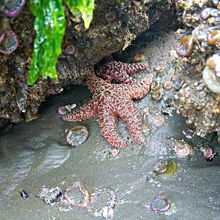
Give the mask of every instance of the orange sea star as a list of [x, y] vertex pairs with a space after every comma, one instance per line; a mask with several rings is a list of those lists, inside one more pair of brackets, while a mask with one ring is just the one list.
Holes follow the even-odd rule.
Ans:
[[130, 75], [138, 71], [139, 70], [144, 70], [148, 68], [148, 64], [146, 63], [135, 63], [129, 64], [131, 63], [125, 63], [118, 61], [110, 61], [112, 62], [107, 62], [107, 63], [100, 67], [96, 70], [96, 75], [104, 79], [108, 82], [112, 82], [112, 80], [114, 80], [119, 83], [123, 83], [130, 84], [134, 83], [135, 81]]
[[70, 121], [81, 121], [89, 118], [93, 116], [97, 115], [101, 133], [108, 142], [112, 145], [116, 147], [123, 147], [127, 146], [127, 142], [122, 139], [119, 135], [117, 128], [117, 121], [118, 117], [122, 118], [127, 125], [130, 134], [135, 141], [139, 144], [145, 143], [145, 138], [141, 127], [142, 127], [140, 116], [138, 110], [133, 103], [132, 99], [139, 99], [145, 96], [148, 92], [153, 78], [152, 74], [150, 74], [145, 78], [132, 84], [112, 84], [96, 76], [94, 70], [90, 70], [87, 76], [87, 84], [88, 88], [93, 94], [92, 99], [86, 104], [80, 107], [76, 110], [70, 113], [63, 111], [62, 106], [59, 111], [62, 116], [63, 120]]

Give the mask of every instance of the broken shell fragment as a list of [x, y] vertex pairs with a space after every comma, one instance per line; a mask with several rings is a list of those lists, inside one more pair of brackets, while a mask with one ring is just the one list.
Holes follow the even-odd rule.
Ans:
[[89, 137], [89, 133], [88, 129], [84, 126], [77, 126], [70, 128], [66, 130], [66, 139], [67, 143], [71, 145], [72, 146], [77, 146], [84, 143], [88, 138]]
[[42, 187], [44, 188], [40, 189], [36, 195], [36, 197], [40, 197], [39, 198], [44, 200], [46, 204], [54, 205], [54, 204], [59, 202], [62, 195], [62, 193], [61, 189], [57, 187], [53, 188]]
[[58, 108], [58, 113], [61, 115], [65, 115], [67, 113], [72, 111], [76, 106], [76, 104], [71, 104], [73, 105], [69, 105], [63, 106]]

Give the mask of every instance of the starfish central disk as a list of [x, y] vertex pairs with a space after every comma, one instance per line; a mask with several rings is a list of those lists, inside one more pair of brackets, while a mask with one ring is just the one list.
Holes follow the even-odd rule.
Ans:
[[109, 143], [115, 147], [123, 147], [127, 146], [127, 142], [122, 139], [119, 135], [117, 127], [117, 120], [120, 116], [127, 125], [128, 130], [132, 138], [139, 144], [145, 144], [145, 139], [141, 126], [142, 128], [141, 118], [138, 110], [133, 103], [132, 99], [139, 99], [143, 97], [148, 93], [153, 77], [150, 73], [147, 77], [139, 81], [136, 81], [130, 84], [112, 84], [97, 76], [92, 68], [89, 72], [87, 76], [87, 84], [88, 88], [93, 94], [92, 99], [86, 104], [80, 107], [74, 111], [70, 113], [59, 111], [62, 116], [63, 120], [70, 121], [81, 121], [89, 118], [93, 116], [97, 116], [101, 132], [104, 137]]

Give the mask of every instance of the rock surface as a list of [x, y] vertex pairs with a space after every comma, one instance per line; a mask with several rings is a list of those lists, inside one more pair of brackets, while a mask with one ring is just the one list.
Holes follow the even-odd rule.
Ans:
[[0, 54], [0, 65], [1, 69], [0, 82], [0, 126], [8, 122], [17, 122], [25, 120], [29, 121], [36, 117], [39, 107], [48, 95], [52, 94], [56, 94], [62, 91], [63, 87], [77, 82], [77, 79], [87, 74], [87, 67], [95, 64], [103, 58], [108, 56], [117, 51], [123, 50], [130, 45], [137, 35], [146, 30], [159, 19], [164, 12], [169, 13], [169, 10], [174, 10], [173, 2], [169, 0], [157, 2], [151, 0], [131, 1], [124, 0], [124, 1], [105, 1], [97, 0], [93, 20], [89, 30], [85, 31], [83, 27], [83, 23], [76, 23], [73, 21], [70, 13], [66, 11], [68, 22], [65, 37], [63, 43], [63, 51], [59, 58], [57, 65], [59, 76], [59, 80], [44, 80], [40, 79], [33, 87], [27, 87], [26, 80], [31, 59], [33, 43], [35, 33], [33, 29], [33, 19], [27, 7], [24, 8], [20, 15], [9, 19], [11, 27], [18, 37], [19, 43], [17, 50], [10, 55], [4, 55]]

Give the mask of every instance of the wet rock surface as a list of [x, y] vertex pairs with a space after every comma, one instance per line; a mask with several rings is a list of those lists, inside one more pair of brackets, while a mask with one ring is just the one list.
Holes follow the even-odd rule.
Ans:
[[[130, 142], [129, 146], [113, 154], [114, 150], [100, 134], [96, 117], [79, 123], [89, 129], [90, 135], [85, 143], [72, 148], [67, 144], [65, 138], [65, 129], [80, 124], [62, 121], [57, 111], [58, 107], [72, 103], [80, 103], [91, 96], [86, 87], [75, 86], [61, 94], [48, 99], [46, 103], [42, 105], [38, 119], [28, 124], [22, 123], [16, 125], [0, 134], [0, 207], [1, 219], [75, 219], [83, 220], [98, 219], [132, 220], [137, 219], [178, 219], [182, 220], [189, 219], [201, 220], [201, 216], [205, 219], [218, 219], [220, 210], [219, 187], [220, 172], [219, 174], [220, 161], [218, 154], [210, 163], [205, 159], [201, 148], [206, 150], [209, 144], [216, 152], [220, 152], [220, 147], [217, 143], [216, 137], [208, 136], [206, 140], [196, 136], [195, 130], [184, 123], [184, 119], [174, 113], [169, 97], [173, 95], [172, 90], [164, 90], [163, 82], [170, 79], [168, 73], [173, 72], [170, 68], [171, 58], [168, 51], [174, 46], [175, 34], [171, 32], [167, 34], [158, 35], [157, 39], [146, 46], [133, 51], [128, 58], [132, 60], [137, 52], [144, 55], [146, 60], [149, 64], [148, 72], [155, 74], [163, 67], [155, 79], [162, 85], [158, 87], [163, 96], [160, 102], [152, 99], [150, 94], [136, 102], [137, 108], [145, 114], [144, 120], [148, 145], [140, 146], [132, 142], [129, 136], [124, 123], [119, 120], [119, 132]], [[174, 149], [174, 143], [178, 140], [184, 140], [194, 149], [194, 156], [178, 158]], [[169, 175], [159, 175], [155, 173], [155, 165], [163, 161], [172, 161], [172, 165], [176, 164], [170, 171]], [[77, 207], [71, 204], [81, 203], [83, 201], [87, 201], [88, 208]], [[154, 118], [159, 115], [164, 118], [163, 123], [155, 123]], [[20, 194], [22, 190], [27, 193], [29, 199], [23, 199]], [[165, 166], [170, 166], [170, 162], [157, 167], [157, 171]], [[147, 73], [143, 71], [136, 77], [142, 77]], [[61, 198], [65, 195], [66, 203]], [[82, 200], [87, 195], [88, 200]], [[43, 200], [47, 198], [48, 204]]]
[[[97, 0], [93, 20], [90, 29], [85, 32], [83, 22], [75, 22], [69, 11], [66, 11], [67, 19], [67, 27], [64, 40], [62, 53], [58, 60], [57, 67], [59, 74], [59, 80], [44, 80], [40, 79], [33, 87], [28, 87], [26, 83], [27, 76], [32, 54], [33, 42], [35, 35], [33, 28], [33, 19], [26, 5], [19, 15], [8, 19], [11, 28], [15, 33], [18, 38], [19, 43], [17, 49], [9, 55], [4, 55], [0, 53], [0, 66], [1, 70], [0, 81], [0, 126], [8, 122], [19, 122], [24, 120], [28, 116], [37, 114], [39, 107], [47, 96], [56, 94], [62, 92], [65, 86], [82, 82], [82, 77], [86, 75], [88, 67], [97, 63], [102, 59], [117, 51], [124, 50], [135, 39], [138, 34], [145, 31], [153, 24], [160, 19], [163, 13], [170, 14], [174, 8], [173, 1], [168, 0], [159, 2], [142, 0], [140, 1], [130, 1], [126, 0], [120, 1], [105, 1]], [[0, 21], [4, 22], [2, 18], [1, 16]], [[33, 119], [35, 117], [28, 117]]]
[[193, 124], [196, 128], [196, 134], [202, 137], [209, 133], [219, 131], [220, 127], [220, 106], [219, 97], [220, 87], [219, 68], [217, 63], [219, 63], [219, 26], [220, 22], [219, 9], [220, 1], [207, 1], [203, 0], [199, 1], [187, 1], [185, 5], [183, 0], [176, 1], [178, 14], [179, 14], [178, 18], [182, 23], [182, 28], [177, 30], [177, 34], [176, 55], [172, 54], [176, 57], [176, 72], [179, 82], [184, 82], [175, 97], [176, 103], [177, 113], [187, 118], [187, 124]]

